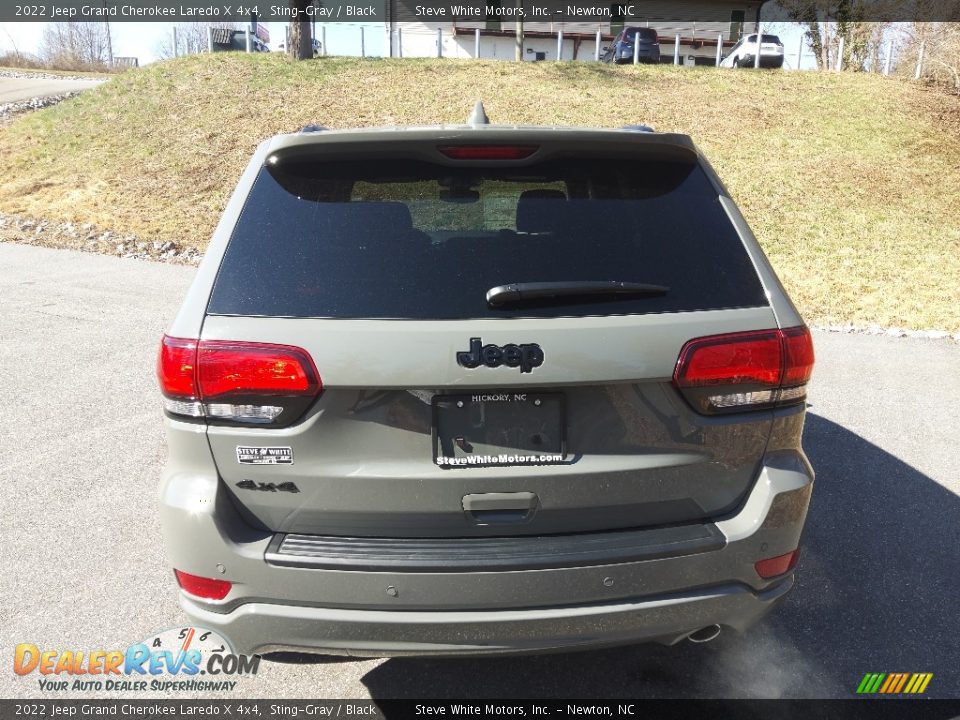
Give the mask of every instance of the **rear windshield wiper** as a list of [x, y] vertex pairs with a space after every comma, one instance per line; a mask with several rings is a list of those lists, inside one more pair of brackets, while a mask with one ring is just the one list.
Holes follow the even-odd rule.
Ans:
[[529, 282], [515, 283], [493, 287], [486, 294], [487, 303], [492, 307], [525, 303], [535, 303], [560, 298], [580, 296], [587, 296], [598, 299], [613, 299], [619, 296], [628, 295], [646, 297], [661, 296], [670, 291], [668, 287], [659, 285], [617, 281], [560, 281], [556, 282]]

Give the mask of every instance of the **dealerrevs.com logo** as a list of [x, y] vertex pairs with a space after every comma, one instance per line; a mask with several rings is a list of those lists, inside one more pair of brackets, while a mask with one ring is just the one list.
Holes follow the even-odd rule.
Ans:
[[181, 627], [162, 631], [124, 649], [53, 650], [43, 649], [32, 643], [19, 643], [14, 649], [14, 672], [23, 678], [36, 675], [39, 689], [46, 692], [65, 691], [232, 691], [238, 683], [236, 678], [256, 675], [261, 657], [235, 654], [226, 638], [213, 631], [195, 627]]

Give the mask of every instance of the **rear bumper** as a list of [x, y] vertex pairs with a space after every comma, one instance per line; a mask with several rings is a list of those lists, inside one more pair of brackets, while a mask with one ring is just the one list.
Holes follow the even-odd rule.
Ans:
[[250, 602], [227, 614], [213, 613], [181, 594], [181, 606], [195, 624], [218, 631], [233, 642], [236, 650], [261, 653], [293, 651], [364, 657], [497, 655], [586, 649], [652, 641], [671, 645], [706, 625], [717, 624], [742, 631], [759, 620], [785, 596], [793, 584], [792, 574], [773, 587], [758, 593], [738, 585], [716, 587], [696, 592], [598, 605], [515, 610], [445, 612], [441, 611], [414, 611], [406, 612], [305, 607]]
[[792, 586], [792, 575], [763, 581], [754, 570], [755, 561], [789, 552], [799, 546], [814, 476], [801, 451], [785, 450], [769, 453], [747, 498], [735, 513], [708, 526], [720, 542], [678, 554], [586, 557], [560, 567], [531, 563], [532, 569], [467, 569], [444, 572], [423, 563], [410, 569], [290, 566], [267, 561], [275, 534], [252, 527], [243, 520], [217, 475], [202, 429], [182, 427], [168, 435], [172, 457], [160, 489], [161, 520], [168, 558], [173, 567], [199, 576], [223, 578], [234, 584], [223, 601], [206, 601], [181, 593], [181, 605], [194, 624], [221, 632], [243, 653], [289, 650], [363, 656], [484, 654], [579, 649], [645, 641], [674, 642], [707, 625], [718, 624], [742, 631], [762, 617]]
[[[658, 64], [660, 61], [660, 53], [647, 53], [641, 52], [637, 57], [638, 62], [642, 64]], [[627, 55], [620, 55], [615, 58], [615, 62], [618, 64], [633, 64], [633, 54], [631, 53]]]
[[[760, 68], [779, 68], [783, 66], [784, 60], [784, 56], [782, 55], [761, 55], [760, 60]], [[752, 67], [755, 65], [755, 56], [751, 55], [744, 55], [741, 61], [741, 66]]]
[[[651, 45], [641, 45], [637, 51], [638, 59], [641, 62], [659, 62], [660, 54], [660, 50], [659, 46]], [[620, 48], [616, 51], [615, 56], [618, 62], [622, 63], [633, 62], [634, 50], [633, 46]]]

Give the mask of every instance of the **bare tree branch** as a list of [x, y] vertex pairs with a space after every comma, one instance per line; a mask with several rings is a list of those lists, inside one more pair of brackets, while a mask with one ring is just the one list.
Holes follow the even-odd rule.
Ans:
[[162, 58], [170, 58], [176, 55], [183, 55], [199, 53], [205, 51], [208, 46], [208, 28], [224, 28], [232, 30], [241, 30], [241, 24], [225, 22], [184, 22], [175, 24], [177, 39], [177, 47], [173, 48], [173, 35], [172, 28], [170, 33], [157, 47], [158, 56]]

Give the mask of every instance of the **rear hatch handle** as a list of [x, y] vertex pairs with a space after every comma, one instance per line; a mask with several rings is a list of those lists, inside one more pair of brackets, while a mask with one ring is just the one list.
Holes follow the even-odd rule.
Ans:
[[508, 493], [492, 493], [470, 494], [463, 496], [462, 501], [464, 511], [473, 522], [479, 525], [502, 524], [517, 524], [529, 522], [533, 517], [539, 507], [539, 500], [537, 494], [530, 492], [512, 492]]

